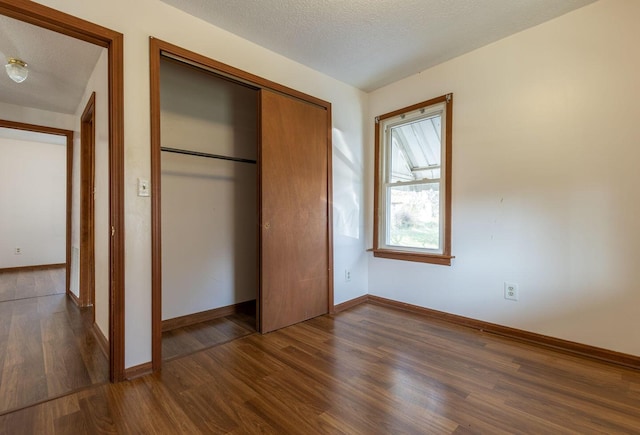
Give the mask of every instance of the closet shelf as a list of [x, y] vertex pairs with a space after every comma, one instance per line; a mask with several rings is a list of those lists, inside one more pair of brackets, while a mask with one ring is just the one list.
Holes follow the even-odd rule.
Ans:
[[243, 163], [256, 164], [257, 162], [256, 160], [227, 156], [220, 155], [201, 152], [181, 149], [168, 147], [161, 147], [161, 151], [166, 152], [188, 155], [202, 157], [224, 160]]

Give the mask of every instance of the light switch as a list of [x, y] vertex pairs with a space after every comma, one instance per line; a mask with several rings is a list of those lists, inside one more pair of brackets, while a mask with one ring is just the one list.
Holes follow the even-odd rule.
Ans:
[[150, 193], [149, 180], [141, 179], [139, 177], [138, 182], [138, 196], [143, 197], [149, 197]]

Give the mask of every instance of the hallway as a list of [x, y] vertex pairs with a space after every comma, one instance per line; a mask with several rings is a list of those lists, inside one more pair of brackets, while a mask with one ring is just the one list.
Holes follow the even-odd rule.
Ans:
[[68, 393], [92, 385], [108, 382], [108, 363], [91, 331], [92, 319], [92, 309], [79, 309], [65, 293], [65, 267], [51, 269], [8, 271], [0, 271], [0, 414]]

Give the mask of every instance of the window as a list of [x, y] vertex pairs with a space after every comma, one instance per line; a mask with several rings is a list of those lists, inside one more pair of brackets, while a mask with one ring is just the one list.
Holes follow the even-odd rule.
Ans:
[[376, 148], [374, 219], [374, 256], [447, 265], [451, 264], [451, 220], [451, 140], [453, 95], [449, 94], [380, 116], [376, 120], [375, 144]]

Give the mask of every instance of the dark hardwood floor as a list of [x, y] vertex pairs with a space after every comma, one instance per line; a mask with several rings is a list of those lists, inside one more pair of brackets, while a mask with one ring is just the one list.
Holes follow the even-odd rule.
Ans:
[[165, 361], [179, 357], [248, 335], [256, 332], [255, 323], [255, 316], [251, 316], [243, 313], [239, 313], [224, 317], [203, 322], [163, 332], [162, 335], [162, 356]]
[[[71, 392], [84, 387], [108, 381], [108, 361], [101, 352], [90, 330], [93, 315], [89, 309], [80, 310], [64, 293], [65, 268], [40, 271], [4, 272], [0, 274], [0, 288], [5, 290], [4, 294], [12, 293], [20, 298], [0, 302], [0, 413], [26, 406]], [[62, 294], [58, 294], [61, 280]], [[49, 294], [48, 296], [24, 296]]]
[[31, 270], [22, 270], [6, 271], [0, 270], [0, 302], [5, 301], [14, 300], [65, 293], [65, 271], [64, 267], [51, 268]]
[[163, 372], [116, 384], [105, 384], [0, 417], [0, 434], [85, 434], [108, 433], [133, 434], [263, 433], [272, 434], [449, 434], [545, 434], [640, 433], [640, 372], [586, 359], [382, 307], [364, 304], [333, 316], [324, 316], [265, 335], [254, 334], [164, 363]]

